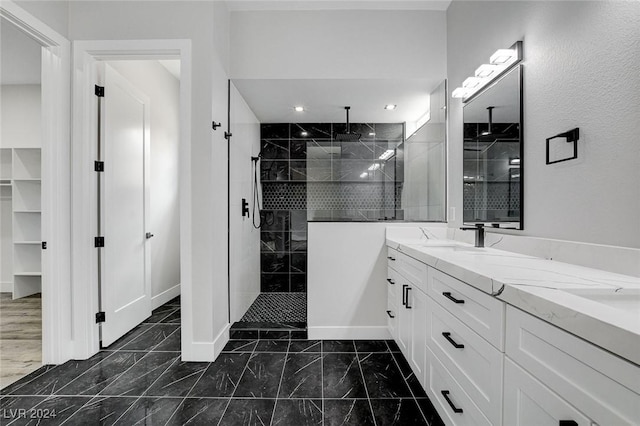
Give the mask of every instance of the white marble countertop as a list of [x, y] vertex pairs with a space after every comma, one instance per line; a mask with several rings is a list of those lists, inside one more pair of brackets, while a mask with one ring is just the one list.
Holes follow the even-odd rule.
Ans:
[[503, 301], [540, 318], [630, 361], [640, 366], [640, 278], [490, 248], [478, 248], [456, 241], [431, 238], [404, 238], [387, 235], [387, 245]]

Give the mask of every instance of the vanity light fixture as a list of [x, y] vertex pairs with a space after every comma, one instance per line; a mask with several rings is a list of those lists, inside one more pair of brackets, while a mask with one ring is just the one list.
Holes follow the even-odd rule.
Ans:
[[522, 60], [522, 56], [523, 45], [522, 41], [518, 41], [508, 49], [498, 49], [490, 58], [490, 63], [480, 65], [475, 71], [473, 76], [467, 78], [463, 81], [462, 86], [457, 88], [452, 91], [452, 98], [462, 98], [464, 102], [468, 102], [478, 93], [507, 72]]
[[398, 105], [392, 104], [389, 104], [385, 105], [384, 109], [389, 110], [395, 110], [397, 106]]
[[463, 81], [462, 86], [463, 88], [472, 89], [476, 87], [481, 84], [482, 80], [481, 78], [475, 77], [470, 77]]
[[390, 158], [394, 155], [394, 150], [388, 149], [390, 150], [387, 150], [381, 155], [379, 157], [380, 160], [386, 160]]
[[374, 171], [379, 169], [380, 168], [380, 164], [378, 163], [374, 163], [376, 164], [372, 164], [368, 169], [370, 171]]
[[490, 63], [496, 65], [500, 65], [505, 63], [509, 61], [517, 55], [514, 49], [498, 49], [490, 58]]
[[[487, 64], [483, 64], [475, 70], [475, 77], [480, 78], [485, 78], [489, 77], [496, 72], [499, 68], [499, 66], [495, 65]], [[464, 82], [463, 85], [464, 87]]]
[[304, 107], [302, 106], [295, 106], [294, 109], [297, 112], [304, 112]]

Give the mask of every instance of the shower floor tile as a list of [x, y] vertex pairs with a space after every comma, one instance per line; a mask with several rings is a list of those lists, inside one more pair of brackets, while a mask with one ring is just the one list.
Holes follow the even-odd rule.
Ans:
[[260, 293], [256, 299], [239, 322], [258, 322], [287, 323], [306, 322], [306, 293]]

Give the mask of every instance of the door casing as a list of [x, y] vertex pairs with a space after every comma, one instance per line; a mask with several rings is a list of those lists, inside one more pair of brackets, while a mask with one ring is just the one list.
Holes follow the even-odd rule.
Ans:
[[93, 167], [97, 154], [96, 144], [85, 142], [95, 140], [97, 133], [97, 103], [93, 88], [97, 81], [97, 61], [130, 60], [181, 59], [180, 100], [180, 146], [179, 150], [180, 232], [181, 320], [182, 356], [187, 359], [193, 338], [192, 303], [191, 291], [192, 283], [191, 177], [190, 172], [191, 157], [191, 40], [172, 39], [168, 40], [130, 40], [78, 41], [73, 43], [73, 115], [76, 119], [73, 124], [72, 144], [74, 153], [72, 180], [74, 231], [72, 236], [73, 256], [72, 278], [74, 283], [88, 283], [74, 288], [72, 299], [74, 335], [74, 354], [77, 359], [86, 359], [99, 351], [99, 329], [95, 321], [95, 314], [98, 310], [98, 273], [97, 256], [92, 245], [93, 239], [97, 235], [96, 208], [85, 208], [97, 205], [97, 178]]

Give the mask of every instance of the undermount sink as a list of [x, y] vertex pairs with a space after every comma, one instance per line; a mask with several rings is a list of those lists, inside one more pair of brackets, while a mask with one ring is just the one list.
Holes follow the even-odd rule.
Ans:
[[640, 315], [640, 289], [615, 289], [569, 289], [564, 291], [577, 296], [620, 310], [637, 315]]

